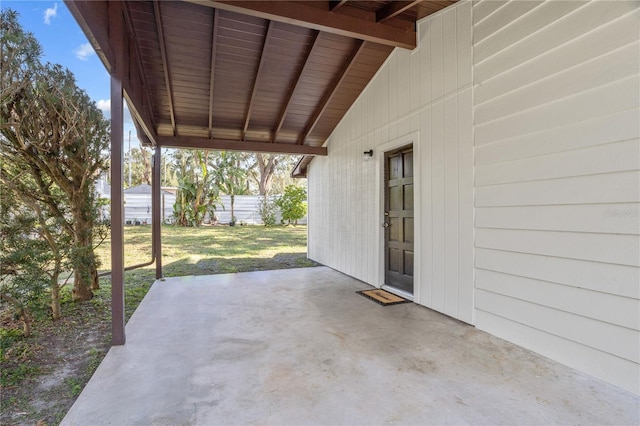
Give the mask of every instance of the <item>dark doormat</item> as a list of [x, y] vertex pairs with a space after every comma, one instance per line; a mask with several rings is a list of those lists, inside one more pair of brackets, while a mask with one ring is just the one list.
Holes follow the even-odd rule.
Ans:
[[405, 303], [410, 303], [411, 301], [403, 298], [387, 291], [379, 289], [374, 289], [370, 290], [355, 291], [359, 294], [383, 306], [395, 305]]

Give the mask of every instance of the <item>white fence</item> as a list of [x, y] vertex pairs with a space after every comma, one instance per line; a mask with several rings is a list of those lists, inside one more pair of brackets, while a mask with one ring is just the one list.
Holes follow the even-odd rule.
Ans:
[[[151, 222], [151, 194], [125, 194], [125, 223], [132, 224], [136, 222], [150, 224]], [[234, 213], [238, 222], [244, 222], [248, 224], [263, 224], [258, 210], [258, 206], [263, 196], [235, 196]], [[174, 218], [173, 211], [176, 195], [169, 193], [163, 193], [161, 196], [161, 218], [164, 223], [173, 223]], [[231, 221], [231, 205], [229, 196], [222, 196], [221, 200], [224, 207], [218, 207], [216, 213], [219, 223], [227, 223]], [[276, 223], [279, 223], [281, 218], [279, 210], [276, 214]], [[306, 224], [306, 217], [297, 222], [301, 224]]]

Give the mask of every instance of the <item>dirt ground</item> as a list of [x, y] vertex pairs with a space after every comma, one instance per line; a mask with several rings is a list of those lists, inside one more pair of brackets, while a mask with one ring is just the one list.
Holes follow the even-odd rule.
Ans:
[[[109, 315], [108, 304], [97, 298], [87, 303], [68, 303], [66, 315], [62, 319], [53, 321], [47, 319], [34, 321], [32, 337], [20, 341], [10, 347], [6, 352], [1, 367], [4, 371], [1, 395], [0, 425], [47, 425], [58, 424], [72, 405], [82, 389], [108, 351], [111, 336], [110, 323], [105, 316]], [[21, 329], [21, 324], [13, 320], [10, 312], [3, 312], [0, 325], [5, 329]], [[10, 372], [14, 372], [14, 376], [6, 376]], [[18, 384], [10, 383], [21, 380]]]

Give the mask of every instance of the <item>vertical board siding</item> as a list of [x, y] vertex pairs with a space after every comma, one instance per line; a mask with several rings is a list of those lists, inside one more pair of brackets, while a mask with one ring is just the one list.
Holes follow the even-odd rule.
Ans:
[[309, 256], [317, 261], [375, 286], [381, 285], [378, 269], [381, 249], [378, 240], [382, 229], [379, 220], [379, 163], [373, 160], [364, 161], [361, 154], [371, 148], [379, 156], [377, 148], [397, 139], [418, 132], [415, 162], [414, 167], [421, 175], [416, 187], [422, 215], [416, 218], [416, 238], [420, 238], [420, 251], [415, 263], [420, 265], [419, 282], [415, 282], [417, 302], [469, 323], [473, 323], [473, 203], [472, 74], [472, 21], [471, 2], [461, 2], [418, 23], [419, 46], [413, 51], [396, 49], [335, 130], [327, 142], [329, 154], [326, 158], [317, 157], [309, 166]]
[[640, 2], [494, 2], [486, 0], [474, 3], [473, 54], [475, 197], [475, 302], [477, 327], [640, 394], [640, 78]]
[[444, 108], [445, 127], [444, 132], [444, 192], [445, 196], [444, 201], [444, 260], [445, 280], [444, 284], [445, 294], [445, 306], [444, 313], [457, 319], [458, 287], [458, 202], [458, 198], [446, 195], [458, 192], [458, 175], [459, 171], [458, 164], [458, 117], [457, 96], [445, 99]]
[[[474, 236], [474, 210], [465, 207], [474, 204], [474, 176], [473, 131], [472, 126], [460, 125], [458, 129], [458, 186], [459, 206], [463, 207], [458, 209], [458, 260], [459, 264], [458, 287], [459, 306], [466, 308], [459, 312], [459, 319], [468, 323], [473, 323], [473, 310], [469, 311], [466, 307], [471, 307], [475, 304], [473, 300], [474, 292], [474, 250], [473, 246]], [[458, 117], [459, 123], [472, 123], [473, 110], [472, 89], [470, 88], [461, 92], [458, 98]], [[471, 25], [470, 13], [467, 17], [469, 29]]]

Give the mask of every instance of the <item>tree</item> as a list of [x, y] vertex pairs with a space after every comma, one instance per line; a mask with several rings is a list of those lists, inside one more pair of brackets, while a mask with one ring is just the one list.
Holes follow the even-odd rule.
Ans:
[[176, 176], [175, 164], [172, 160], [172, 156], [167, 155], [167, 150], [165, 149], [161, 156], [161, 186], [177, 186], [178, 184]]
[[219, 189], [215, 181], [216, 176], [210, 169], [210, 151], [182, 150], [176, 152], [175, 157], [177, 164], [175, 172], [178, 183], [178, 189], [174, 206], [174, 215], [176, 219], [176, 223], [182, 226], [201, 226], [207, 213], [213, 215], [219, 202]]
[[[131, 149], [128, 153], [125, 154], [124, 163], [124, 179], [128, 186], [132, 187], [142, 184], [151, 184], [152, 171], [151, 160], [152, 153], [145, 147], [140, 147], [140, 149], [136, 148]], [[128, 185], [129, 181], [128, 180], [129, 173], [131, 173], [131, 184]]]
[[[31, 311], [39, 307], [39, 302], [47, 289], [50, 293], [50, 306], [53, 319], [61, 318], [60, 291], [69, 279], [69, 273], [66, 279], [61, 280], [62, 275], [71, 269], [71, 239], [53, 216], [46, 211], [47, 205], [29, 196], [24, 195], [17, 191], [11, 191], [0, 180], [0, 283], [0, 298], [15, 307], [24, 325], [24, 335], [28, 336], [30, 332]], [[29, 180], [28, 175], [22, 178]]]
[[13, 307], [15, 314], [23, 323], [23, 335], [28, 337], [31, 333], [32, 310], [46, 290], [48, 283], [40, 273], [41, 267], [49, 261], [46, 257], [48, 251], [45, 242], [38, 238], [30, 237], [32, 230], [36, 228], [36, 220], [30, 212], [17, 208], [14, 197], [0, 185], [0, 301]]
[[276, 204], [281, 210], [283, 221], [288, 221], [288, 225], [292, 223], [297, 224], [297, 221], [305, 216], [307, 212], [306, 191], [303, 187], [292, 185], [288, 185], [285, 189], [284, 194], [276, 200]]
[[277, 168], [281, 155], [273, 154], [254, 153], [256, 161], [255, 165], [258, 173], [252, 173], [252, 175], [258, 184], [258, 189], [259, 195], [266, 196], [268, 195]]
[[[72, 73], [58, 65], [39, 63], [40, 48], [33, 35], [24, 32], [17, 21], [15, 11], [1, 11], [2, 32], [0, 37], [2, 57], [0, 119], [0, 178], [9, 190], [31, 197], [46, 208], [46, 212], [54, 218], [71, 242], [71, 257], [74, 274], [73, 299], [86, 300], [92, 297], [92, 289], [98, 288], [97, 266], [98, 262], [94, 253], [94, 233], [97, 228], [97, 213], [94, 185], [100, 171], [105, 168], [107, 151], [109, 144], [109, 126], [102, 113], [84, 91], [78, 88]], [[33, 182], [37, 191], [24, 183]]]
[[259, 202], [257, 207], [259, 215], [265, 227], [266, 226], [271, 226], [276, 224], [276, 217], [277, 207], [273, 199], [265, 195]]
[[247, 172], [242, 162], [243, 158], [241, 153], [235, 152], [221, 151], [216, 159], [216, 174], [218, 185], [223, 193], [230, 196], [231, 212], [232, 222], [236, 222], [234, 207], [236, 195], [244, 195], [248, 193], [247, 184]]
[[255, 160], [247, 166], [248, 175], [257, 187], [257, 191], [260, 195], [281, 194], [286, 186], [291, 184], [295, 184], [295, 180], [290, 177], [290, 173], [297, 161], [297, 157], [289, 155], [255, 153], [251, 155]]

